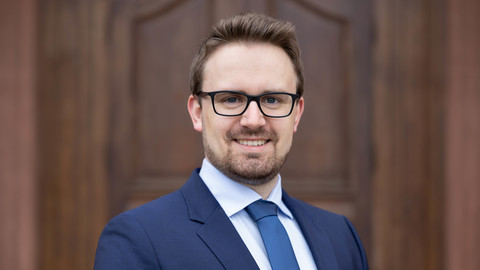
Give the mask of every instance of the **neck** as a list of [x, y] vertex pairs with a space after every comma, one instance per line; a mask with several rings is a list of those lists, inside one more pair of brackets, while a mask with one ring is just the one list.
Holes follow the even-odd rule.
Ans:
[[268, 182], [260, 185], [252, 185], [244, 184], [253, 190], [257, 193], [265, 200], [269, 197], [271, 193], [277, 184], [278, 180], [278, 174], [275, 178]]

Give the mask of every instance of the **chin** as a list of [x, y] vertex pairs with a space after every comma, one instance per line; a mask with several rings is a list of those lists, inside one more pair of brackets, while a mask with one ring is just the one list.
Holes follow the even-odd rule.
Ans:
[[205, 153], [210, 163], [228, 177], [237, 182], [248, 185], [256, 186], [265, 184], [275, 179], [286, 160], [288, 155], [280, 156], [276, 152], [266, 155], [263, 153], [254, 153], [240, 154], [229, 151], [221, 156], [216, 153], [206, 143], [205, 148]]

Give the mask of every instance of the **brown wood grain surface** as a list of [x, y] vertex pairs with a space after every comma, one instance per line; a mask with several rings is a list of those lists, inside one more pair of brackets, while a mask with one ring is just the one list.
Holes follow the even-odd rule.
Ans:
[[2, 1], [0, 32], [0, 269], [91, 269], [98, 237], [104, 225], [113, 215], [174, 190], [183, 184], [193, 168], [200, 166], [203, 155], [200, 135], [193, 130], [186, 109], [189, 65], [200, 41], [218, 19], [243, 11], [256, 11], [292, 21], [297, 27], [306, 72], [305, 113], [295, 137], [290, 157], [281, 173], [288, 192], [304, 200], [352, 218], [366, 245], [371, 269], [472, 270], [479, 268], [480, 214], [478, 197], [480, 172], [480, 101], [479, 4], [474, 0], [259, 0], [82, 0]]

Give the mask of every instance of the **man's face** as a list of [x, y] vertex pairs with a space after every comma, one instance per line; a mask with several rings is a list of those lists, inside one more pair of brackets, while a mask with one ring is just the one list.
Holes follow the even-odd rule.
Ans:
[[[251, 102], [245, 112], [239, 116], [230, 117], [217, 115], [213, 109], [211, 100], [208, 96], [201, 98], [201, 106], [194, 97], [190, 96], [188, 106], [195, 130], [202, 132], [206, 158], [218, 169], [234, 180], [249, 185], [260, 185], [275, 179], [289, 152], [303, 109], [304, 102], [302, 97], [295, 106], [291, 115], [284, 118], [272, 118], [264, 116], [259, 109], [256, 102]], [[250, 44], [232, 43], [219, 48], [206, 62], [202, 90], [204, 92], [227, 90], [243, 92], [250, 95], [257, 95], [268, 92], [281, 92], [296, 93], [296, 77], [292, 63], [287, 54], [279, 47], [267, 44]]]

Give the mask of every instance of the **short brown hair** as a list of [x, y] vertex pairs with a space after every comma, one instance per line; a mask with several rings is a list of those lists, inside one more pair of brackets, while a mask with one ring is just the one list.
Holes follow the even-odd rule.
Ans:
[[294, 26], [290, 22], [278, 20], [264, 15], [252, 13], [247, 13], [234, 16], [221, 20], [217, 25], [213, 27], [211, 34], [202, 43], [198, 51], [193, 60], [190, 75], [190, 90], [193, 95], [198, 95], [202, 90], [203, 76], [205, 64], [211, 55], [220, 47], [229, 43], [239, 42], [256, 43], [268, 43], [282, 48], [287, 54], [291, 60], [297, 77], [296, 93], [302, 97], [304, 81], [300, 50], [296, 36]]

